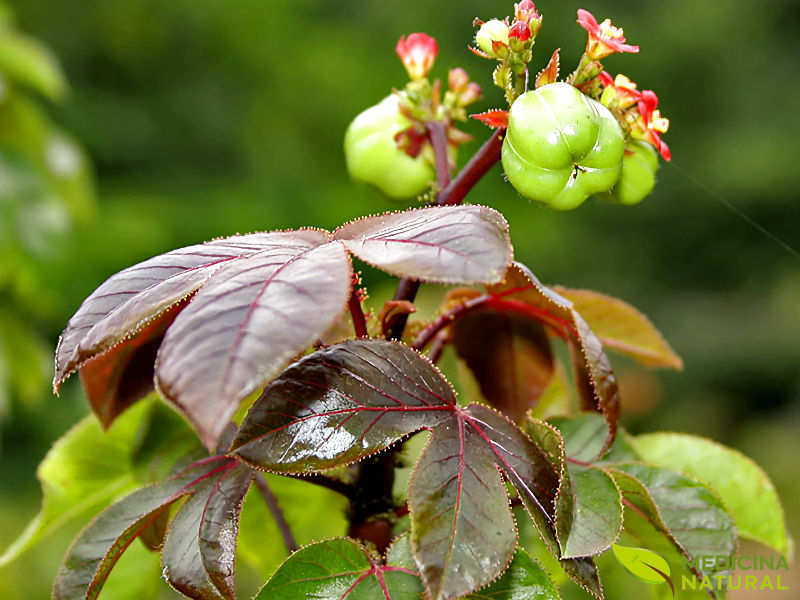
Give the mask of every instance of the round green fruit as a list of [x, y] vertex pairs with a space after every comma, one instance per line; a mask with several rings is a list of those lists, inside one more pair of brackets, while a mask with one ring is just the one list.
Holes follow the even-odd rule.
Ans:
[[396, 146], [395, 135], [411, 126], [411, 122], [399, 112], [399, 98], [393, 93], [378, 104], [367, 109], [357, 116], [349, 126], [345, 134], [344, 148], [348, 172], [356, 180], [374, 185], [388, 196], [395, 198], [406, 198], [413, 197], [425, 191], [435, 176], [435, 168], [427, 162], [421, 153], [416, 157], [411, 157]]
[[519, 96], [510, 108], [506, 135], [502, 149], [502, 162], [508, 180], [523, 196], [539, 201], [559, 210], [567, 210], [575, 208], [584, 202], [588, 196], [610, 190], [619, 179], [625, 147], [623, 134], [615, 118], [604, 106], [588, 97], [569, 84], [559, 82], [547, 85]]
[[634, 140], [628, 143], [623, 161], [621, 175], [615, 187], [607, 193], [599, 194], [598, 197], [605, 200], [626, 205], [633, 205], [642, 201], [655, 187], [656, 175], [659, 165], [657, 152], [653, 146], [643, 141]]

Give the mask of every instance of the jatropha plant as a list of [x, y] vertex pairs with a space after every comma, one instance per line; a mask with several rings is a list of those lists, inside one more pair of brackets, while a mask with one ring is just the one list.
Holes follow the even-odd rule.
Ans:
[[[345, 135], [344, 147], [350, 175], [396, 198], [422, 197], [424, 207], [355, 219], [333, 231], [311, 228], [231, 236], [159, 255], [113, 275], [83, 302], [65, 329], [56, 352], [54, 388], [77, 371], [96, 418], [105, 429], [125, 421], [125, 456], [141, 477], [125, 482], [136, 490], [102, 510], [75, 540], [55, 580], [53, 599], [97, 598], [115, 563], [137, 537], [161, 556], [163, 576], [176, 590], [193, 599], [232, 599], [243, 501], [251, 485], [266, 498], [283, 538], [259, 538], [255, 554], [284, 543], [291, 553], [256, 595], [262, 599], [559, 598], [558, 585], [570, 579], [599, 599], [605, 596], [595, 558], [610, 551], [642, 581], [668, 583], [683, 574], [704, 594], [722, 598], [737, 537], [753, 539], [786, 554], [789, 546], [780, 505], [770, 481], [750, 459], [710, 441], [671, 432], [631, 436], [617, 426], [621, 398], [606, 349], [622, 352], [650, 367], [681, 368], [682, 362], [643, 314], [622, 301], [593, 291], [547, 286], [513, 256], [508, 223], [496, 209], [462, 203], [475, 183], [500, 161], [508, 181], [521, 195], [559, 210], [574, 209], [592, 196], [624, 204], [638, 204], [653, 189], [659, 157], [670, 160], [656, 94], [604, 69], [601, 61], [613, 52], [638, 53], [618, 28], [580, 9], [577, 22], [589, 32], [586, 48], [575, 70], [560, 81], [558, 49], [539, 73], [531, 70], [535, 40], [544, 20], [532, 2], [523, 0], [506, 19], [477, 20], [473, 52], [495, 63], [491, 81], [503, 90], [508, 107], [467, 115], [482, 92], [461, 67], [450, 70], [446, 82], [428, 79], [438, 50], [434, 39], [419, 32], [401, 38], [396, 48], [411, 81], [356, 117]], [[347, 498], [347, 536], [316, 540], [300, 549], [263, 471], [275, 482], [299, 479]], [[378, 310], [365, 310], [366, 290], [351, 261], [353, 256], [400, 279], [395, 295]], [[495, 131], [456, 175], [457, 151], [471, 138], [455, 126], [471, 115]], [[415, 296], [421, 284], [449, 285], [432, 320], [415, 318]], [[64, 453], [86, 430], [60, 441], [39, 472], [45, 482], [69, 460]], [[55, 519], [46, 495], [43, 514], [17, 546], [24, 547]], [[463, 392], [460, 399], [436, 363], [445, 355]], [[93, 494], [91, 472], [79, 481], [84, 498]], [[305, 520], [324, 523], [331, 515], [308, 511]], [[568, 358], [574, 374], [569, 384], [562, 361]], [[411, 468], [406, 487], [396, 475]]]

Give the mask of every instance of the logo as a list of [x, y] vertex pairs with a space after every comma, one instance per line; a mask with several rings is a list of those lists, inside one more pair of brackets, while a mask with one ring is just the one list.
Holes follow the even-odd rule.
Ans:
[[671, 570], [666, 560], [653, 551], [643, 548], [622, 546], [615, 543], [612, 547], [613, 552], [619, 563], [623, 565], [629, 572], [639, 579], [650, 584], [656, 584], [667, 583], [675, 599], [675, 588], [670, 578]]

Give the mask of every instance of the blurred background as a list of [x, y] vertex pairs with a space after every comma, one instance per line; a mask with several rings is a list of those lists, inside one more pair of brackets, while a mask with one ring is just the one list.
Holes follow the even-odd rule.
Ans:
[[[305, 0], [104, 0], [5, 0], [0, 22], [45, 43], [60, 62], [69, 84], [44, 67], [35, 80], [13, 88], [0, 81], [0, 144], [5, 165], [0, 174], [0, 549], [5, 547], [39, 510], [40, 494], [34, 469], [52, 443], [88, 410], [76, 379], [69, 382], [60, 398], [50, 395], [51, 357], [59, 333], [82, 299], [113, 272], [169, 249], [239, 232], [313, 225], [331, 228], [355, 216], [403, 207], [347, 179], [341, 141], [350, 119], [407, 81], [393, 48], [399, 35], [421, 30], [438, 38], [440, 53], [433, 73], [444, 78], [449, 67], [462, 66], [484, 87], [485, 98], [473, 112], [502, 105], [501, 92], [490, 85], [490, 64], [467, 52], [473, 17], [491, 18], [512, 13], [512, 3], [487, 0], [378, 2]], [[765, 468], [781, 493], [791, 531], [800, 532], [800, 434], [800, 171], [796, 163], [800, 148], [800, 3], [793, 0], [703, 2], [672, 0], [664, 2], [541, 0], [536, 5], [545, 18], [533, 64], [541, 69], [555, 47], [562, 48], [562, 76], [574, 67], [584, 47], [586, 33], [575, 24], [576, 8], [583, 7], [624, 27], [629, 42], [642, 45], [641, 55], [612, 56], [604, 62], [612, 74], [620, 72], [659, 94], [661, 111], [671, 119], [672, 164], [662, 164], [655, 193], [632, 209], [591, 201], [576, 211], [560, 214], [529, 203], [504, 182], [497, 166], [467, 199], [500, 209], [509, 220], [517, 256], [545, 282], [595, 289], [623, 298], [651, 317], [686, 363], [684, 372], [648, 372], [617, 356], [611, 357], [621, 379], [624, 423], [631, 431], [676, 430], [707, 436], [742, 450]], [[0, 572], [0, 597], [44, 598], [74, 529], [68, 528]], [[17, 122], [42, 146], [51, 177], [39, 174], [26, 148], [12, 143]], [[391, 283], [370, 271], [367, 282], [374, 300], [391, 294]], [[489, 133], [479, 123], [464, 126], [478, 141], [461, 149], [462, 163]], [[176, 597], [162, 583], [151, 597]], [[0, 67], [21, 68], [1, 52]]]

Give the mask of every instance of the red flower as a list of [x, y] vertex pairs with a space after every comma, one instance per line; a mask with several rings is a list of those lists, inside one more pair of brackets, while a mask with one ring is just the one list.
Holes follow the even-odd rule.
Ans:
[[520, 21], [516, 21], [511, 27], [509, 31], [509, 39], [515, 38], [519, 40], [520, 42], [524, 42], [530, 39], [532, 34], [531, 30], [529, 26], [526, 22]]
[[541, 18], [534, 4], [531, 0], [523, 0], [515, 5], [515, 19], [529, 23], [531, 20]]
[[412, 33], [406, 38], [405, 36], [401, 37], [396, 46], [396, 51], [404, 65], [411, 79], [416, 80], [426, 77], [432, 66], [438, 52], [438, 47], [435, 39], [423, 33]]
[[578, 9], [577, 13], [578, 17], [577, 21], [588, 33], [586, 52], [589, 58], [593, 60], [598, 60], [616, 52], [638, 53], [640, 49], [636, 46], [625, 44], [626, 39], [622, 28], [614, 27], [610, 19], [605, 19], [602, 23], [598, 23], [594, 16], [589, 12], [583, 9]]
[[[608, 72], [604, 71], [598, 77], [601, 83], [606, 89], [610, 88], [611, 100], [616, 100], [616, 105], [620, 110], [624, 110], [638, 103], [642, 98], [642, 93], [637, 88], [637, 84], [632, 81], [626, 76], [622, 74], [618, 74], [613, 80]], [[605, 100], [609, 92], [605, 92], [601, 100], [605, 104], [609, 104]]]
[[631, 132], [634, 137], [645, 140], [654, 146], [665, 160], [671, 161], [671, 153], [669, 147], [661, 139], [660, 135], [667, 132], [669, 127], [669, 120], [661, 115], [660, 110], [657, 109], [658, 103], [658, 96], [651, 90], [645, 90], [641, 92], [641, 98], [638, 102], [638, 110], [641, 118], [635, 122]]

